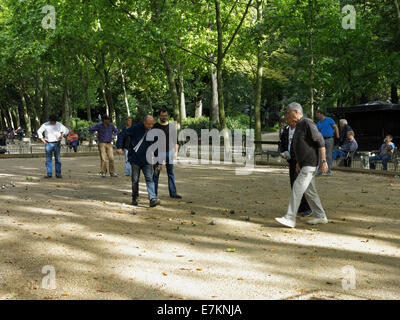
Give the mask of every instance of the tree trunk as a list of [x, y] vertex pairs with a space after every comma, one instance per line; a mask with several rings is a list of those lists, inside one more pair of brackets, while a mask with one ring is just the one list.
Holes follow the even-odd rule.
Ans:
[[314, 8], [313, 4], [314, 0], [309, 0], [309, 6], [310, 12], [309, 10], [310, 18], [309, 40], [310, 60], [310, 76], [309, 74], [310, 80], [310, 103], [311, 119], [314, 120], [314, 60], [313, 41], [313, 37], [314, 15]]
[[398, 0], [393, 0], [394, 2], [394, 4], [396, 12], [397, 20], [398, 27], [399, 37], [400, 35], [400, 9]]
[[86, 105], [87, 119], [90, 124], [92, 122], [91, 109], [90, 99], [89, 92], [89, 85], [90, 81], [89, 77], [88, 66], [87, 60], [85, 58], [84, 65], [84, 72], [82, 82], [84, 90], [85, 100]]
[[[124, 100], [126, 108], [128, 118], [129, 117], [131, 116], [129, 104], [127, 92], [126, 85], [126, 80], [124, 72], [124, 70], [120, 67], [121, 78], [122, 80], [122, 84], [124, 95]], [[121, 64], [120, 60], [118, 58], [119, 63]]]
[[[259, 26], [258, 30], [257, 57], [257, 71], [255, 89], [255, 102], [254, 107], [255, 129], [255, 140], [261, 141], [261, 101], [262, 89], [263, 67], [263, 53], [264, 55], [263, 46], [264, 42], [263, 39], [263, 31]], [[261, 25], [263, 17], [263, 0], [257, 2], [257, 24]], [[261, 150], [261, 145], [257, 145], [257, 150]]]
[[1, 102], [1, 99], [0, 102], [0, 129], [8, 128], [9, 126], [8, 121], [6, 116], [5, 111]]
[[181, 120], [186, 119], [186, 111], [185, 96], [184, 83], [184, 79], [182, 74], [183, 72], [181, 64], [180, 67], [179, 84], [180, 102], [179, 100], [180, 106], [180, 114]]
[[[7, 108], [8, 113], [10, 121], [11, 127], [14, 129], [16, 129], [15, 123], [16, 123], [13, 119], [13, 117], [10, 106], [9, 108]], [[18, 121], [17, 119], [14, 120]]]
[[42, 123], [47, 121], [49, 118], [50, 112], [49, 93], [49, 89], [48, 78], [45, 76], [43, 80], [42, 87], [42, 94], [43, 106], [43, 110], [41, 119]]
[[103, 83], [103, 86], [101, 90], [102, 90], [102, 93], [103, 97], [106, 110], [106, 115], [109, 116], [110, 114], [110, 110], [106, 95], [106, 93], [105, 88]]
[[22, 90], [20, 90], [20, 95], [23, 111], [24, 115], [25, 129], [26, 133], [26, 137], [31, 137], [32, 130], [31, 129], [31, 121], [27, 106], [26, 99]]
[[222, 73], [223, 69], [223, 37], [221, 19], [220, 4], [220, 0], [215, 0], [216, 19], [218, 39], [218, 52], [216, 69], [217, 73], [217, 86], [218, 96], [219, 114], [219, 118], [220, 126], [222, 130], [226, 129], [226, 124], [224, 104], [223, 83]]
[[[40, 125], [39, 115], [38, 114], [35, 103], [36, 103], [36, 94], [35, 92], [35, 97], [33, 100], [30, 95], [27, 91], [25, 91], [26, 99], [27, 97], [26, 101], [29, 101], [29, 105], [31, 106], [28, 110], [29, 113], [29, 109], [30, 109], [33, 115], [33, 123], [34, 123], [33, 127], [36, 132], [39, 129]], [[40, 99], [39, 102], [40, 104]]]
[[105, 89], [105, 96], [108, 103], [110, 115], [114, 124], [116, 123], [116, 114], [113, 101], [111, 89], [110, 85], [110, 81], [109, 72], [105, 69], [104, 69]]
[[199, 118], [202, 116], [203, 110], [203, 103], [204, 91], [203, 89], [199, 91], [198, 91], [195, 97], [195, 118]]
[[177, 123], [177, 127], [179, 131], [181, 127], [181, 120], [179, 106], [179, 100], [176, 86], [175, 81], [175, 73], [169, 61], [167, 54], [167, 49], [164, 43], [161, 47], [161, 55], [164, 65], [165, 72], [167, 76], [173, 109], [173, 114], [174, 118]]
[[63, 124], [68, 128], [70, 128], [70, 113], [69, 94], [69, 90], [68, 85], [66, 82], [64, 85], [63, 99], [62, 116]]
[[212, 123], [217, 124], [219, 124], [219, 113], [218, 96], [218, 92], [217, 75], [214, 64], [211, 67], [211, 81], [212, 89], [211, 110], [211, 117]]

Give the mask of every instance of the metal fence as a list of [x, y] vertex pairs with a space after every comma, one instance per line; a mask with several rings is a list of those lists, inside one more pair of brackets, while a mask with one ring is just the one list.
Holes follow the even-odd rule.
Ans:
[[[45, 153], [45, 146], [42, 144], [14, 143], [16, 144], [7, 144], [4, 148], [6, 149], [6, 153], [9, 154], [36, 154]], [[96, 146], [92, 146], [92, 147], [85, 145], [82, 145], [78, 146], [78, 153], [96, 152], [98, 151], [98, 147]], [[65, 145], [61, 145], [61, 153], [74, 153], [73, 149]]]

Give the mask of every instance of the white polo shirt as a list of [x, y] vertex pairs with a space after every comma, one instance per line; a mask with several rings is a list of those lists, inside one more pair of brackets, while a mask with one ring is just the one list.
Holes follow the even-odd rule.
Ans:
[[60, 140], [61, 134], [64, 134], [64, 136], [68, 135], [69, 131], [64, 125], [58, 122], [57, 121], [55, 125], [50, 124], [50, 122], [46, 122], [41, 126], [37, 132], [39, 138], [42, 138], [44, 132], [45, 137], [44, 137], [47, 142], [57, 142]]

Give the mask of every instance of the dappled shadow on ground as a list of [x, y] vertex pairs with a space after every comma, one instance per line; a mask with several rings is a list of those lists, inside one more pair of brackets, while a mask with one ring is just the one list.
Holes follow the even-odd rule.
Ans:
[[[283, 229], [272, 219], [285, 213], [290, 192], [287, 171], [276, 168], [257, 168], [253, 174], [246, 176], [235, 176], [233, 166], [179, 166], [176, 170], [178, 189], [184, 200], [169, 199], [165, 171], [161, 175], [160, 188], [161, 206], [149, 210], [145, 184], [141, 184], [140, 208], [124, 205], [130, 201], [130, 177], [100, 179], [98, 175], [98, 159], [94, 157], [71, 159], [63, 159], [64, 180], [43, 180], [39, 168], [43, 167], [43, 159], [2, 160], [0, 175], [0, 184], [12, 179], [17, 185], [0, 191], [0, 298], [55, 299], [272, 299], [320, 299], [343, 298], [367, 299], [398, 298], [400, 239], [398, 229], [400, 223], [396, 209], [400, 183], [393, 178], [343, 173], [335, 173], [334, 177], [318, 179], [318, 188], [330, 221], [327, 225], [309, 227], [299, 218], [296, 230]], [[48, 264], [56, 269], [57, 290], [42, 289], [42, 268]], [[341, 270], [346, 265], [354, 266], [357, 278], [357, 287], [353, 290], [343, 290], [341, 283], [348, 275]], [[122, 173], [122, 162], [117, 160]], [[208, 224], [215, 219], [216, 225]]]

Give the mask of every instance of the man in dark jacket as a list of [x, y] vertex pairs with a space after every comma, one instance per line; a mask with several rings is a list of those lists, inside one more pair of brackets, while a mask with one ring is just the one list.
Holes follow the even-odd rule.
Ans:
[[343, 146], [347, 139], [347, 134], [349, 131], [353, 131], [351, 127], [348, 124], [347, 120], [345, 119], [340, 119], [339, 124], [339, 139], [338, 144], [341, 148]]
[[292, 145], [297, 163], [295, 168], [298, 175], [293, 185], [292, 193], [288, 209], [286, 215], [280, 218], [276, 218], [276, 221], [288, 227], [294, 228], [296, 224], [296, 216], [303, 196], [304, 194], [311, 208], [315, 218], [306, 222], [310, 224], [329, 223], [327, 218], [316, 189], [315, 182], [315, 175], [319, 166], [323, 174], [328, 171], [326, 156], [325, 142], [323, 137], [312, 120], [304, 117], [302, 108], [300, 104], [293, 102], [287, 107], [286, 114], [288, 121], [296, 124], [296, 129], [293, 136]]
[[[280, 138], [280, 149], [282, 157], [288, 161], [289, 167], [289, 173], [291, 188], [293, 188], [294, 181], [295, 181], [298, 175], [296, 171], [296, 166], [297, 162], [295, 156], [294, 149], [291, 147], [294, 133], [295, 133], [295, 123], [290, 121], [285, 114], [285, 119], [288, 124], [282, 131]], [[300, 206], [298, 211], [298, 215], [305, 217], [312, 215], [312, 210], [311, 210], [307, 201], [303, 195]]]
[[134, 125], [129, 128], [121, 134], [117, 142], [117, 153], [121, 155], [123, 152], [123, 143], [125, 135], [130, 137], [130, 142], [128, 154], [129, 162], [131, 163], [132, 173], [132, 205], [137, 206], [138, 183], [139, 179], [140, 171], [142, 171], [145, 177], [149, 201], [150, 199], [150, 207], [154, 207], [160, 204], [160, 202], [155, 192], [155, 185], [153, 179], [153, 169], [152, 165], [147, 158], [147, 151], [154, 142], [146, 139], [148, 132], [153, 128], [154, 122], [154, 118], [148, 114], [142, 122]]

